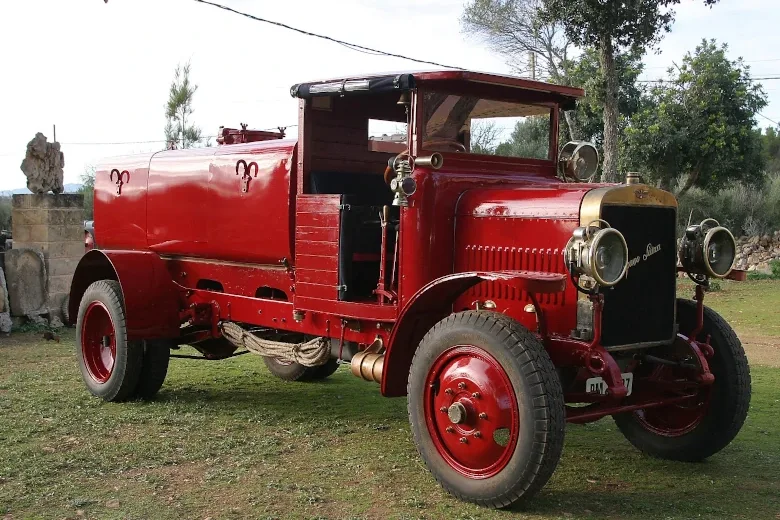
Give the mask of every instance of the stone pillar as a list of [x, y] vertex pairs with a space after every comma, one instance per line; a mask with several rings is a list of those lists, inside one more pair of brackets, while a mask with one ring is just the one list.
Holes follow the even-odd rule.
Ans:
[[69, 294], [72, 278], [79, 261], [85, 252], [83, 224], [84, 216], [83, 194], [52, 194], [31, 194], [13, 195], [12, 219], [13, 223], [13, 249], [25, 248], [37, 250], [43, 254], [46, 268], [47, 282], [47, 306], [51, 317], [62, 318], [62, 310]]

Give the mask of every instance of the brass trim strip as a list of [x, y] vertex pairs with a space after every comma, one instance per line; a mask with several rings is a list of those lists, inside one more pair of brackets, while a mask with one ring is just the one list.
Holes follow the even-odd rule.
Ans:
[[586, 193], [582, 201], [580, 209], [580, 226], [585, 226], [601, 217], [601, 210], [604, 205], [629, 205], [671, 207], [677, 208], [677, 201], [673, 194], [657, 188], [643, 184], [621, 185], [596, 188]]
[[183, 261], [206, 264], [210, 264], [224, 266], [240, 267], [261, 269], [268, 270], [286, 270], [286, 266], [275, 264], [262, 264], [246, 263], [196, 257], [173, 255], [160, 255], [160, 258], [164, 260]]

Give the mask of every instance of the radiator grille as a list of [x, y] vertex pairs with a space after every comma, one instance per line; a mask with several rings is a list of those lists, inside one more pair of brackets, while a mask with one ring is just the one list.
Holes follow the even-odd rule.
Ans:
[[[538, 249], [469, 245], [465, 247], [466, 259], [465, 271], [482, 271], [525, 270], [558, 273], [566, 273], [562, 253], [559, 249]], [[528, 300], [527, 292], [519, 290], [501, 282], [483, 282], [472, 288], [468, 294], [474, 298], [500, 300], [517, 300], [524, 301]], [[565, 305], [565, 293], [560, 293], [539, 295], [540, 303], [551, 305]]]
[[674, 335], [676, 284], [676, 208], [632, 206], [604, 206], [602, 210], [602, 218], [624, 235], [628, 246], [630, 265], [626, 278], [610, 289], [605, 290], [605, 303], [602, 324], [602, 343], [605, 347], [668, 340]]

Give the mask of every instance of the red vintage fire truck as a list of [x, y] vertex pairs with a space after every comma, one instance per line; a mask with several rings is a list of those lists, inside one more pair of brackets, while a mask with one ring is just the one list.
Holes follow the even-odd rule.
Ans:
[[[702, 303], [709, 278], [740, 277], [732, 268], [736, 249], [731, 233], [711, 219], [689, 226], [677, 244], [675, 197], [629, 174], [622, 185], [586, 183], [597, 169], [598, 156], [592, 145], [575, 141], [559, 148], [559, 113], [573, 107], [582, 90], [505, 76], [461, 71], [435, 71], [345, 78], [298, 84], [290, 89], [299, 106], [298, 139], [285, 139], [283, 133], [222, 129], [218, 146], [108, 159], [97, 170], [94, 206], [96, 248], [84, 255], [73, 280], [68, 313], [76, 321], [81, 372], [89, 391], [109, 402], [152, 397], [163, 384], [172, 351], [189, 344], [208, 359], [219, 360], [249, 351], [263, 355], [270, 372], [285, 380], [306, 381], [328, 377], [344, 362], [357, 377], [379, 383], [385, 397], [407, 396], [410, 423], [420, 455], [442, 486], [457, 497], [492, 507], [505, 507], [538, 491], [552, 475], [562, 452], [565, 422], [586, 423], [611, 415], [626, 438], [643, 452], [666, 459], [696, 461], [713, 455], [732, 441], [744, 423], [750, 399], [750, 376], [744, 350], [729, 324]], [[696, 282], [694, 299], [677, 297], [678, 271]], [[510, 137], [519, 122], [534, 127], [533, 137]], [[501, 142], [491, 147], [486, 131]]]

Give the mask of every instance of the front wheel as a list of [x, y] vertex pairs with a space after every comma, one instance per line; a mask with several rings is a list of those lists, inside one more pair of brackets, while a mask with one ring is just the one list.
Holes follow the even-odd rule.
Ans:
[[[746, 418], [751, 398], [751, 380], [747, 359], [741, 344], [733, 330], [723, 318], [710, 308], [704, 307], [704, 328], [696, 339], [703, 342], [709, 336], [715, 354], [708, 361], [710, 369], [716, 380], [711, 386], [701, 388], [695, 398], [673, 405], [628, 413], [613, 416], [618, 428], [633, 445], [649, 455], [664, 459], [683, 461], [700, 461], [720, 451], [732, 441], [740, 430]], [[681, 333], [686, 335], [694, 330], [696, 322], [696, 302], [680, 299], [677, 303], [677, 315]], [[673, 367], [658, 367], [653, 377], [662, 380], [674, 380], [680, 378]]]
[[424, 337], [415, 354], [408, 380], [408, 412], [416, 445], [429, 470], [446, 490], [460, 499], [491, 507], [502, 508], [533, 495], [541, 489], [555, 470], [563, 448], [565, 417], [562, 389], [553, 364], [538, 338], [514, 320], [495, 312], [467, 311], [453, 314], [436, 324]]

